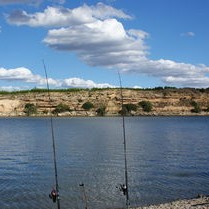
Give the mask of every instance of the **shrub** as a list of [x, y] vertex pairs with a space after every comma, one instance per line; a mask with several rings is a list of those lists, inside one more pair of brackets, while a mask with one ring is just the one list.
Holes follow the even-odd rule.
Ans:
[[103, 105], [96, 110], [98, 116], [104, 116], [106, 112], [106, 107]]
[[152, 106], [153, 107], [151, 102], [149, 101], [142, 101], [138, 103], [140, 107], [141, 106], [143, 110], [143, 111], [148, 112], [150, 112], [152, 110]]
[[137, 109], [137, 105], [129, 103], [127, 104], [123, 104], [123, 108], [127, 108], [125, 109], [129, 112], [138, 110]]
[[90, 102], [85, 102], [82, 106], [83, 109], [85, 110], [89, 110], [95, 106]]
[[51, 112], [54, 114], [62, 113], [63, 112], [67, 112], [71, 111], [69, 107], [68, 106], [68, 105], [61, 103], [59, 104], [58, 104], [54, 110]]
[[118, 113], [123, 116], [129, 115], [128, 114], [128, 112], [126, 108], [122, 108]]
[[28, 117], [29, 116], [33, 114], [36, 114], [37, 112], [37, 108], [34, 104], [30, 103], [26, 103], [28, 104], [25, 104], [24, 111]]
[[122, 108], [123, 109], [119, 111], [119, 114], [124, 115], [128, 115], [132, 112], [130, 111], [136, 111], [137, 109], [137, 105], [130, 103], [126, 104], [123, 104]]
[[193, 101], [192, 100], [191, 104], [193, 107], [194, 108], [190, 111], [193, 113], [200, 113], [201, 112], [201, 108], [199, 104], [197, 102]]

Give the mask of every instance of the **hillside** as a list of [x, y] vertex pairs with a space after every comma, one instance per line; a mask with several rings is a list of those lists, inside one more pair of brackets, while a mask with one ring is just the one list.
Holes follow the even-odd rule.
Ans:
[[[50, 115], [51, 111], [55, 110], [59, 104], [63, 104], [68, 107], [69, 107], [70, 111], [58, 112], [54, 115], [63, 116], [95, 116], [101, 113], [99, 110], [103, 110], [105, 116], [114, 116], [119, 115], [119, 111], [121, 110], [121, 96], [120, 89], [99, 89], [95, 90], [78, 90], [52, 91], [50, 92], [51, 102], [49, 102], [49, 97], [47, 91], [32, 91], [24, 92], [2, 93], [0, 95], [0, 116], [8, 117], [11, 116], [23, 116], [27, 115], [44, 116]], [[161, 89], [147, 90], [123, 89], [123, 104], [132, 104], [137, 108], [131, 109], [125, 114], [130, 115], [209, 115], [209, 90], [189, 89], [165, 89]], [[144, 111], [143, 107], [137, 104], [142, 101], [149, 101], [152, 105], [152, 109], [148, 111]], [[27, 104], [33, 104], [36, 108], [36, 113], [34, 114], [30, 113], [26, 114], [25, 105]], [[89, 110], [84, 109], [83, 105], [85, 102], [90, 102], [94, 106]]]

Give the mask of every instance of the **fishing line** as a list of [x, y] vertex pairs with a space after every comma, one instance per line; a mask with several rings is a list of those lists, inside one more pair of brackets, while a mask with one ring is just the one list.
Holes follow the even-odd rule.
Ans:
[[126, 197], [126, 208], [128, 209], [130, 204], [129, 201], [129, 192], [128, 179], [127, 162], [127, 154], [126, 137], [126, 132], [125, 119], [124, 106], [124, 100], [122, 88], [122, 84], [121, 77], [119, 72], [118, 70], [118, 74], [120, 86], [121, 105], [122, 107], [121, 113], [122, 117], [122, 121], [123, 137], [124, 153], [125, 170], [125, 185], [121, 185], [121, 189], [123, 190], [124, 194]]
[[45, 73], [46, 82], [47, 86], [48, 98], [49, 98], [50, 110], [50, 118], [51, 134], [52, 139], [53, 153], [54, 169], [55, 175], [56, 191], [57, 199], [56, 197], [57, 203], [57, 208], [59, 209], [61, 208], [60, 205], [59, 187], [58, 180], [57, 163], [56, 151], [55, 142], [54, 127], [51, 111], [52, 102], [51, 99], [49, 86], [48, 77], [46, 67], [44, 60], [41, 61], [43, 61], [43, 65]]

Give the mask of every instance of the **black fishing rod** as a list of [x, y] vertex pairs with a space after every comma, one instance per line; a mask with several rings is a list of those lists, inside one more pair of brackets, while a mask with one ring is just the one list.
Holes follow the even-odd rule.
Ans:
[[60, 204], [59, 187], [58, 180], [57, 163], [56, 151], [55, 140], [54, 130], [53, 119], [51, 113], [51, 106], [52, 102], [51, 101], [49, 85], [47, 72], [46, 67], [44, 60], [43, 59], [43, 64], [44, 68], [46, 81], [47, 87], [48, 96], [50, 105], [50, 118], [51, 134], [52, 139], [53, 153], [54, 167], [55, 177], [56, 189], [55, 193], [55, 197], [54, 202], [57, 202], [57, 208], [60, 209], [61, 209]]
[[121, 185], [121, 189], [123, 192], [123, 193], [126, 197], [126, 208], [128, 209], [130, 204], [129, 201], [129, 191], [128, 180], [128, 176], [127, 159], [127, 154], [126, 139], [126, 135], [125, 118], [124, 105], [124, 101], [122, 87], [122, 83], [120, 73], [118, 72], [120, 87], [121, 104], [122, 108], [121, 112], [122, 118], [122, 122], [123, 136], [124, 152], [125, 171], [125, 184]]

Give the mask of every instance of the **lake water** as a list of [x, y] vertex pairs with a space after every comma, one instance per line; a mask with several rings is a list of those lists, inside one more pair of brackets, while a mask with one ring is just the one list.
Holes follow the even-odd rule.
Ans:
[[[127, 144], [127, 154], [130, 200], [131, 206], [161, 203], [178, 199], [194, 197], [198, 194], [209, 194], [209, 117], [125, 117]], [[79, 184], [84, 183], [86, 195], [88, 199], [88, 208], [93, 209], [117, 208], [125, 206], [125, 198], [118, 189], [118, 185], [124, 183], [124, 160], [122, 126], [122, 118], [105, 118], [57, 118], [53, 119], [56, 143], [58, 175], [62, 209], [81, 209], [85, 207], [83, 199], [84, 195], [83, 191]], [[49, 118], [0, 118], [0, 184], [1, 188], [0, 209], [51, 209], [58, 207], [49, 199], [48, 195], [55, 184], [51, 132]]]

